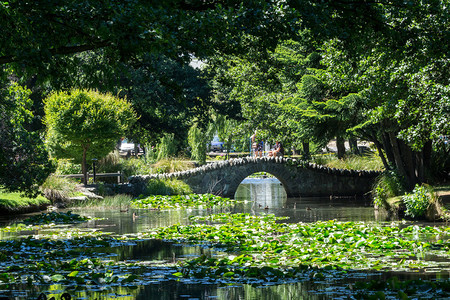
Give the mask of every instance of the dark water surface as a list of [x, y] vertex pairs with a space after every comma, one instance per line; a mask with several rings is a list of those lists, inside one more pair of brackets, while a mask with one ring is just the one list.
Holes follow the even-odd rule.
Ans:
[[[370, 199], [339, 198], [287, 198], [283, 186], [276, 178], [255, 179], [249, 178], [243, 181], [236, 193], [235, 198], [239, 200], [247, 200], [246, 203], [240, 203], [231, 208], [204, 210], [195, 209], [162, 211], [136, 210], [139, 218], [133, 218], [133, 210], [122, 212], [118, 210], [83, 210], [74, 212], [103, 219], [77, 225], [81, 227], [121, 234], [130, 234], [149, 231], [153, 228], [175, 224], [189, 224], [189, 216], [224, 212], [257, 214], [266, 213], [290, 217], [286, 222], [313, 222], [322, 220], [381, 222], [386, 221], [386, 216], [377, 215], [372, 206]], [[353, 299], [347, 278], [339, 277], [313, 283], [309, 281], [272, 285], [263, 285], [262, 283], [233, 285], [190, 281], [163, 280], [164, 275], [175, 272], [174, 268], [168, 267], [157, 272], [161, 272], [161, 280], [154, 279], [127, 287], [95, 287], [80, 291], [69, 291], [73, 299], [249, 299]], [[158, 264], [172, 263], [180, 259], [195, 257], [203, 253], [212, 256], [222, 254], [211, 249], [197, 246], [192, 247], [178, 244], [152, 240], [112, 249], [102, 249], [101, 251], [110, 255], [112, 260], [147, 262], [151, 264]], [[387, 274], [375, 273], [360, 273], [352, 276], [363, 281], [382, 278]], [[40, 290], [36, 288], [35, 294], [24, 290], [22, 295], [16, 294], [13, 299], [35, 299]], [[63, 286], [53, 285], [51, 289], [57, 300], [67, 288]], [[449, 273], [440, 275], [448, 279]], [[155, 278], [155, 274], [149, 274], [150, 278]], [[415, 274], [404, 274], [406, 278]]]

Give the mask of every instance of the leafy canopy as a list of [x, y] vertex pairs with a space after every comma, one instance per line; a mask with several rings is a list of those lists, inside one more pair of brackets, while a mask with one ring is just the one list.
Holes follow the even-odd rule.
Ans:
[[0, 89], [0, 168], [1, 172], [0, 181], [0, 185], [10, 191], [20, 191], [24, 192], [29, 196], [36, 196], [38, 192], [37, 188], [53, 170], [53, 166], [48, 160], [48, 155], [41, 137], [38, 132], [28, 130], [33, 120], [32, 106], [32, 102], [29, 97], [30, 91], [21, 87], [16, 84], [11, 84]]
[[44, 121], [47, 127], [46, 142], [52, 154], [58, 158], [72, 158], [77, 162], [85, 166], [87, 160], [95, 158], [99, 159], [105, 156], [114, 149], [114, 145], [125, 133], [127, 129], [132, 123], [136, 121], [136, 115], [131, 106], [126, 100], [117, 98], [110, 94], [101, 94], [95, 91], [81, 90], [73, 90], [69, 92], [57, 92], [52, 94], [44, 100], [45, 106], [45, 117]]

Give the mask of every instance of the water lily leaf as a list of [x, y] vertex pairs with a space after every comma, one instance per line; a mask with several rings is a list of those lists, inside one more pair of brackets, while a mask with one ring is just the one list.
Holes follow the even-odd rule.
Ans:
[[58, 282], [66, 279], [65, 278], [63, 275], [59, 274], [54, 274], [56, 275], [52, 275], [51, 278], [54, 282]]
[[235, 273], [231, 271], [225, 273], [224, 272], [223, 277], [232, 277]]
[[130, 275], [122, 280], [123, 283], [131, 282], [137, 279], [139, 277], [133, 274], [130, 274]]
[[79, 271], [72, 271], [71, 273], [66, 276], [68, 277], [76, 277], [78, 275]]
[[183, 277], [183, 273], [179, 272], [176, 272], [171, 275], [178, 277]]

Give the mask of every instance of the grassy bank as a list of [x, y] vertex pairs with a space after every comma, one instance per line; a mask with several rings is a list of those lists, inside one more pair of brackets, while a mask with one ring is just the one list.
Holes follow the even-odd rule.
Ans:
[[348, 155], [343, 159], [338, 159], [336, 155], [332, 154], [327, 154], [323, 155], [317, 155], [313, 157], [313, 162], [317, 164], [324, 165], [331, 168], [343, 169], [356, 170], [372, 170], [383, 171], [384, 167], [380, 157], [375, 154], [366, 155], [362, 156], [358, 155]]
[[0, 189], [0, 213], [23, 213], [25, 212], [36, 211], [45, 207], [51, 204], [50, 200], [49, 200], [42, 196], [38, 196], [37, 198], [29, 198], [24, 196], [19, 193], [10, 193]]

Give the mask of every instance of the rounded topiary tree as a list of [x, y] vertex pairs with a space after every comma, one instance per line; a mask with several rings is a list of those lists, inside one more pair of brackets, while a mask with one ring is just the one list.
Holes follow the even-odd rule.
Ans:
[[44, 122], [47, 126], [46, 139], [46, 143], [51, 154], [57, 158], [70, 158], [81, 164], [84, 177], [84, 183], [87, 184], [87, 162], [94, 158], [98, 159], [102, 158], [112, 151], [118, 139], [123, 136], [128, 127], [136, 121], [136, 115], [130, 104], [124, 99], [120, 99], [110, 94], [102, 94], [96, 91], [75, 89], [68, 92], [57, 92], [52, 94], [44, 100], [45, 108], [45, 115]]

